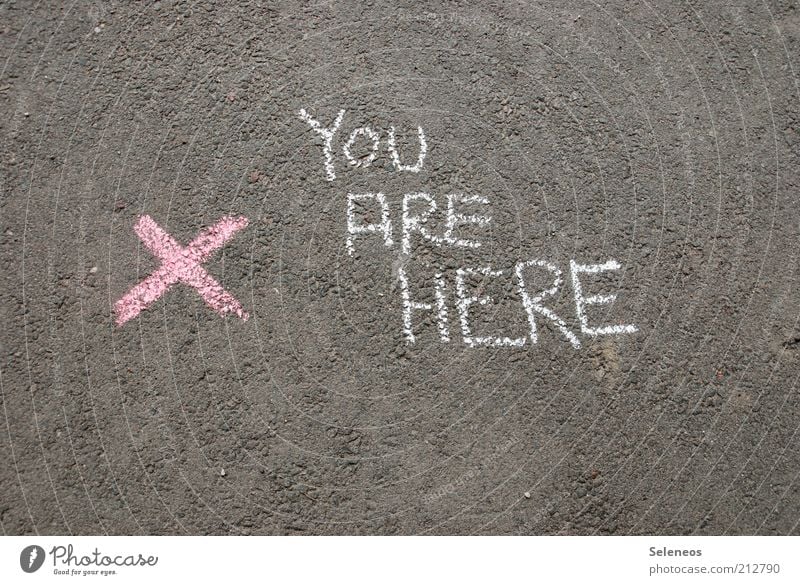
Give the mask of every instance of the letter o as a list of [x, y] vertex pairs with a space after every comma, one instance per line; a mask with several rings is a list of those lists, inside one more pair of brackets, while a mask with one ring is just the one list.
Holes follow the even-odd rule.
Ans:
[[[344, 155], [351, 165], [358, 167], [366, 167], [370, 165], [377, 156], [379, 145], [380, 135], [369, 127], [367, 126], [353, 130], [343, 148]], [[365, 160], [355, 159], [351, 153], [351, 149], [356, 139], [361, 135], [368, 136], [372, 141], [372, 151]]]

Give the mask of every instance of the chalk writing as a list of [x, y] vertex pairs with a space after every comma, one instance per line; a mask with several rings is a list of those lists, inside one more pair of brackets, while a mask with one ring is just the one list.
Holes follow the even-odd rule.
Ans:
[[248, 225], [246, 217], [224, 217], [214, 225], [202, 232], [186, 247], [181, 246], [148, 215], [140, 217], [134, 229], [143, 243], [162, 263], [160, 267], [115, 303], [116, 325], [120, 326], [132, 319], [166, 293], [174, 284], [181, 282], [195, 288], [208, 306], [222, 315], [230, 312], [245, 320], [249, 317], [240, 303], [217, 282], [201, 265], [234, 234]]
[[[355, 167], [368, 167], [378, 155], [380, 147], [380, 133], [369, 126], [365, 126], [353, 129], [342, 148], [342, 153], [349, 164]], [[323, 138], [323, 168], [328, 181], [333, 181], [337, 178], [334, 161], [333, 142], [347, 110], [341, 109], [329, 127], [325, 127], [316, 119], [311, 116], [306, 109], [302, 108], [298, 113], [299, 117], [309, 125], [313, 131]], [[388, 131], [387, 146], [387, 151], [392, 161], [393, 166], [397, 171], [418, 173], [422, 170], [428, 149], [424, 131], [421, 126], [417, 126], [417, 138], [419, 145], [417, 152], [417, 158], [415, 164], [403, 164], [397, 145], [395, 126], [391, 126]], [[353, 148], [361, 135], [367, 137], [372, 144], [369, 154], [365, 158], [353, 156]]]

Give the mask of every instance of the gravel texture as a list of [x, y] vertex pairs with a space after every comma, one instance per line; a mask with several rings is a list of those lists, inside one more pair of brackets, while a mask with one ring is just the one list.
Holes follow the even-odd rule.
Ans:
[[[800, 276], [798, 270], [800, 219], [800, 7], [794, 0], [682, 2], [608, 1], [446, 2], [41, 2], [17, 0], [0, 3], [0, 223], [2, 230], [0, 365], [0, 526], [5, 534], [794, 534], [800, 532]], [[115, 323], [114, 303], [161, 265], [133, 229], [146, 214], [183, 247], [223, 217], [244, 217], [250, 222], [201, 264], [250, 315], [218, 314], [182, 281], [121, 327]], [[486, 197], [488, 204], [464, 204], [463, 213], [491, 216], [489, 225], [458, 225], [458, 237], [482, 244], [474, 249], [413, 235], [411, 253], [401, 250], [403, 195], [428, 192], [439, 206], [425, 228], [438, 237], [446, 231], [447, 194]], [[553, 321], [539, 316], [535, 345], [513, 267], [534, 259], [563, 271], [562, 286], [544, 301], [581, 343], [577, 350]], [[637, 332], [593, 337], [580, 332], [569, 263], [600, 264], [614, 259], [621, 268], [581, 277], [585, 295], [614, 295], [614, 302], [585, 308], [592, 325], [632, 324]], [[348, 193], [383, 193], [392, 225], [392, 247], [380, 231], [356, 236], [347, 250]], [[491, 296], [494, 302], [469, 306], [473, 334], [524, 340], [522, 347], [470, 347], [465, 343], [456, 300], [459, 269], [488, 267], [503, 273], [463, 275], [470, 294]], [[404, 336], [403, 276], [414, 301], [436, 305], [434, 275], [439, 273], [448, 314], [449, 343], [441, 342], [435, 311], [413, 311], [414, 344]], [[325, 173], [324, 140], [299, 114], [301, 108], [327, 128], [345, 110], [330, 147], [334, 181]], [[392, 127], [402, 164], [414, 165], [420, 126], [428, 150], [419, 173], [398, 170], [388, 145]], [[530, 291], [545, 291], [554, 279], [541, 267], [528, 273]], [[374, 198], [354, 207], [359, 222], [382, 220]], [[353, 131], [366, 125], [379, 136], [374, 161], [370, 133], [357, 134], [346, 157], [343, 149]]]

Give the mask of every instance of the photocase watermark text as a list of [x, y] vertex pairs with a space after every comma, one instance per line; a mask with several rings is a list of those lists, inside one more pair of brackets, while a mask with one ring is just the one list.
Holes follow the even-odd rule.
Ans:
[[120, 567], [126, 566], [130, 567], [135, 566], [155, 566], [159, 560], [157, 556], [146, 556], [140, 553], [136, 555], [132, 554], [125, 555], [121, 554], [112, 556], [104, 554], [96, 548], [88, 554], [78, 555], [74, 553], [73, 545], [70, 544], [66, 546], [57, 545], [52, 548], [49, 553], [52, 559], [54, 567], [58, 565], [72, 567], [109, 567], [113, 566]]

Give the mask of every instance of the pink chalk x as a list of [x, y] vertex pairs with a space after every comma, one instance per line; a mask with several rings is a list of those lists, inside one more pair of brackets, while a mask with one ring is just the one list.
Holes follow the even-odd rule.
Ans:
[[217, 282], [201, 265], [219, 248], [237, 232], [248, 225], [248, 219], [244, 217], [224, 217], [212, 226], [204, 230], [186, 247], [181, 246], [148, 215], [142, 215], [133, 229], [144, 244], [162, 263], [160, 267], [132, 289], [115, 303], [116, 325], [120, 326], [132, 319], [166, 293], [175, 284], [179, 282], [186, 284], [197, 290], [208, 306], [220, 314], [232, 313], [246, 321], [248, 317], [240, 303]]

